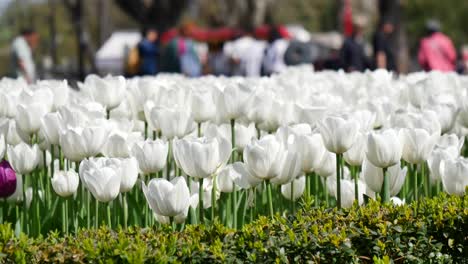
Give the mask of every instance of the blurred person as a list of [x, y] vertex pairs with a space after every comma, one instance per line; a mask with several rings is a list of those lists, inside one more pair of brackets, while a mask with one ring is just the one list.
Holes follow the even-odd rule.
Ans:
[[436, 20], [428, 20], [426, 23], [426, 35], [420, 42], [419, 50], [418, 55], [418, 61], [422, 68], [426, 71], [436, 70], [446, 72], [450, 71], [454, 71], [456, 67], [456, 61], [457, 57], [456, 50], [450, 38], [443, 34], [440, 30], [441, 30], [440, 23]]
[[376, 67], [386, 69], [390, 71], [396, 71], [396, 64], [394, 52], [390, 45], [390, 37], [394, 31], [394, 24], [389, 21], [384, 21], [379, 27], [377, 32], [375, 33], [373, 41], [374, 49], [374, 56]]
[[239, 38], [229, 42], [225, 44], [223, 51], [225, 55], [229, 57], [233, 65], [232, 75], [237, 75], [251, 77], [257, 77], [261, 75], [261, 69], [264, 53], [266, 46], [266, 41], [258, 40], [254, 38], [251, 31], [247, 34]]
[[211, 74], [217, 76], [223, 75], [224, 76], [230, 76], [231, 72], [230, 62], [228, 57], [223, 53], [224, 42], [209, 42], [208, 45], [208, 55], [206, 69], [206, 74]]
[[179, 30], [179, 35], [170, 41], [164, 49], [164, 53], [162, 59], [163, 67], [163, 71], [168, 72], [174, 72], [181, 73], [187, 76], [192, 77], [197, 77], [201, 75], [202, 71], [202, 66], [200, 60], [196, 51], [194, 41], [190, 37], [191, 25], [187, 23], [183, 23]]
[[460, 69], [459, 73], [460, 72], [466, 74], [468, 74], [468, 45], [464, 45], [466, 46], [463, 46], [461, 51], [462, 57]]
[[33, 29], [28, 28], [21, 31], [20, 36], [16, 37], [13, 41], [11, 45], [11, 61], [13, 73], [12, 72], [13, 77], [18, 78], [18, 77], [23, 78], [29, 83], [33, 83], [36, 78], [36, 67], [33, 56], [33, 51], [37, 48], [39, 41], [39, 34]]
[[266, 48], [262, 63], [263, 75], [269, 75], [283, 71], [287, 67], [285, 61], [285, 54], [287, 49], [289, 45], [289, 40], [283, 38], [280, 32], [278, 27], [274, 26], [276, 27], [272, 27], [269, 34], [268, 45]]
[[139, 69], [139, 75], [153, 75], [157, 74], [158, 70], [159, 51], [158, 42], [157, 44], [158, 38], [158, 33], [156, 29], [148, 28], [143, 31], [143, 38], [138, 45], [138, 53], [140, 58]]
[[340, 58], [343, 69], [347, 72], [358, 71], [362, 72], [370, 67], [370, 63], [368, 58], [365, 53], [365, 44], [363, 30], [366, 23], [365, 18], [361, 16], [356, 16], [353, 22], [353, 30], [352, 35], [346, 38], [340, 51]]

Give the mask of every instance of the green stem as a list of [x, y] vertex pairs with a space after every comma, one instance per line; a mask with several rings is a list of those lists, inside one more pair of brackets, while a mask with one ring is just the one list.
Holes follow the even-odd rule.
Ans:
[[425, 173], [425, 167], [426, 163], [424, 161], [421, 165], [421, 173], [423, 178], [425, 182], [425, 197], [429, 197], [430, 196], [431, 188], [430, 176], [429, 173]]
[[314, 204], [315, 206], [319, 206], [319, 196], [320, 180], [320, 176], [314, 173], [312, 173], [312, 175], [314, 182]]
[[388, 203], [390, 200], [390, 180], [388, 175], [387, 174], [387, 168], [383, 168], [383, 183], [381, 193], [382, 191], [381, 199], [382, 197], [382, 203]]
[[232, 220], [231, 216], [232, 206], [232, 197], [233, 193], [229, 193], [227, 194], [226, 211], [226, 226], [231, 228], [232, 226]]
[[199, 215], [199, 224], [204, 223], [204, 216], [203, 199], [203, 178], [200, 178], [199, 181]]
[[95, 203], [95, 229], [98, 229], [99, 225], [99, 202], [96, 198]]
[[216, 187], [217, 189], [216, 182], [216, 176], [213, 176], [212, 181], [212, 186], [211, 203], [211, 221], [213, 222], [215, 218], [216, 214]]
[[260, 139], [261, 135], [261, 130], [259, 128], [257, 123], [255, 123], [255, 126], [257, 134], [257, 139]]
[[172, 156], [172, 140], [169, 140], [168, 143], [168, 154], [166, 168], [166, 180], [170, 181], [171, 164]]
[[[236, 145], [235, 138], [235, 119], [232, 119], [231, 122], [231, 136], [232, 150], [236, 149], [235, 148], [235, 143]], [[235, 157], [233, 154], [231, 157], [231, 163], [234, 163], [235, 161]]]
[[146, 120], [144, 123], [144, 136], [146, 140], [148, 137], [148, 123]]
[[201, 123], [197, 123], [197, 136], [200, 137], [202, 136], [201, 131], [201, 126], [202, 124]]
[[67, 211], [66, 204], [66, 200], [65, 197], [62, 201], [62, 231], [63, 235], [67, 234], [67, 230], [66, 232], [67, 227], [65, 226], [67, 226], [66, 219], [66, 209]]
[[358, 179], [359, 175], [358, 174], [357, 167], [355, 166], [351, 166], [351, 170], [353, 175], [355, 191], [355, 200], [359, 202], [359, 190]]
[[336, 154], [336, 181], [337, 199], [337, 205], [338, 209], [341, 209], [341, 154]]
[[233, 228], [237, 229], [238, 226], [237, 225], [238, 216], [237, 211], [237, 209], [238, 193], [235, 186], [234, 184], [232, 195], [232, 201], [233, 219]]
[[329, 197], [328, 190], [326, 182], [326, 178], [324, 178], [323, 188], [324, 192], [325, 202], [325, 207], [327, 207], [328, 209], [329, 203]]
[[267, 196], [269, 208], [270, 217], [272, 218], [274, 217], [274, 213], [273, 206], [271, 184], [269, 180], [266, 181], [267, 192]]
[[413, 177], [413, 199], [414, 201], [418, 201], [418, 178], [417, 165], [410, 165], [414, 167], [413, 174], [414, 175], [410, 175]]
[[290, 189], [291, 189], [290, 202], [290, 206], [291, 214], [294, 214], [295, 210], [295, 203], [293, 197], [294, 199], [294, 178], [293, 181], [289, 184], [291, 184]]
[[127, 194], [125, 193], [122, 194], [123, 211], [123, 217], [124, 217], [123, 221], [124, 229], [127, 229], [128, 219], [128, 211], [127, 198]]
[[112, 225], [111, 210], [111, 203], [107, 203], [107, 223], [109, 228], [112, 229]]
[[[190, 206], [189, 212], [190, 216], [189, 221], [190, 219], [190, 224], [196, 224], [197, 222], [196, 212], [195, 209]], [[191, 183], [192, 179], [191, 177], [187, 177], [188, 181], [188, 184], [190, 191], [191, 194], [193, 190], [191, 189], [192, 184]]]
[[82, 190], [86, 195], [86, 210], [87, 228], [89, 229], [91, 226], [91, 194], [90, 192], [85, 190], [84, 186], [82, 184], [83, 189]]

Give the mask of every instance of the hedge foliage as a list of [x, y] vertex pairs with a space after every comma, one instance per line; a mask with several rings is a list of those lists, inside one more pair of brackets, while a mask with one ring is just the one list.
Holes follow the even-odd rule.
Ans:
[[208, 225], [186, 226], [182, 232], [172, 231], [169, 226], [144, 229], [136, 227], [125, 230], [112, 231], [104, 227], [97, 230], [81, 230], [78, 234], [63, 237], [57, 232], [53, 232], [44, 238], [29, 238], [24, 235], [15, 238], [13, 228], [8, 224], [0, 225], [0, 263], [189, 263], [360, 263], [462, 263], [468, 259], [468, 209], [464, 207], [468, 202], [468, 198], [443, 195], [434, 198], [423, 200], [418, 204], [396, 207], [390, 205], [382, 206], [377, 202], [371, 202], [365, 206], [339, 211], [335, 209], [313, 208], [307, 205], [294, 216], [286, 217], [276, 215], [274, 219], [263, 217], [237, 231], [226, 228], [218, 224]]

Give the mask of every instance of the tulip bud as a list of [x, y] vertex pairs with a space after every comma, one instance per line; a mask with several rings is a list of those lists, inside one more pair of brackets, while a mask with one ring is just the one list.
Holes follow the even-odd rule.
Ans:
[[150, 207], [156, 214], [169, 217], [173, 217], [184, 213], [187, 211], [190, 204], [190, 192], [184, 178], [182, 177], [176, 177], [170, 182], [164, 179], [156, 178], [158, 179], [152, 179], [146, 187], [143, 181], [142, 186], [143, 192]]
[[54, 190], [57, 194], [58, 195], [62, 197], [67, 197], [72, 195], [77, 191], [79, 183], [79, 177], [77, 173], [72, 169], [71, 169], [67, 171], [55, 171], [52, 180], [51, 179], [52, 186]]
[[15, 172], [8, 162], [8, 161], [3, 160], [0, 164], [0, 198], [4, 198], [8, 197], [14, 193], [16, 189], [17, 179]]

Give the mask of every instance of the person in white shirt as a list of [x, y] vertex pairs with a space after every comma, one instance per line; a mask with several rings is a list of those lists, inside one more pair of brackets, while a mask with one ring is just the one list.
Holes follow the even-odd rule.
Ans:
[[28, 83], [33, 83], [36, 78], [36, 67], [34, 62], [33, 53], [37, 46], [39, 42], [39, 36], [37, 32], [32, 29], [26, 29], [21, 32], [21, 35], [15, 38], [12, 43], [11, 54], [12, 64], [12, 68], [14, 77], [21, 78], [25, 79]]
[[289, 45], [289, 40], [282, 38], [281, 34], [278, 28], [275, 27], [271, 29], [269, 39], [269, 43], [264, 55], [262, 65], [263, 63], [263, 72], [265, 75], [269, 75], [282, 72], [286, 69], [286, 66], [284, 58], [285, 53]]
[[250, 77], [257, 77], [261, 75], [261, 66], [264, 53], [266, 46], [266, 42], [264, 41], [258, 40], [249, 35], [247, 35], [233, 41], [226, 43], [224, 47], [224, 54], [233, 60], [235, 65], [234, 64], [232, 75], [238, 75]]

